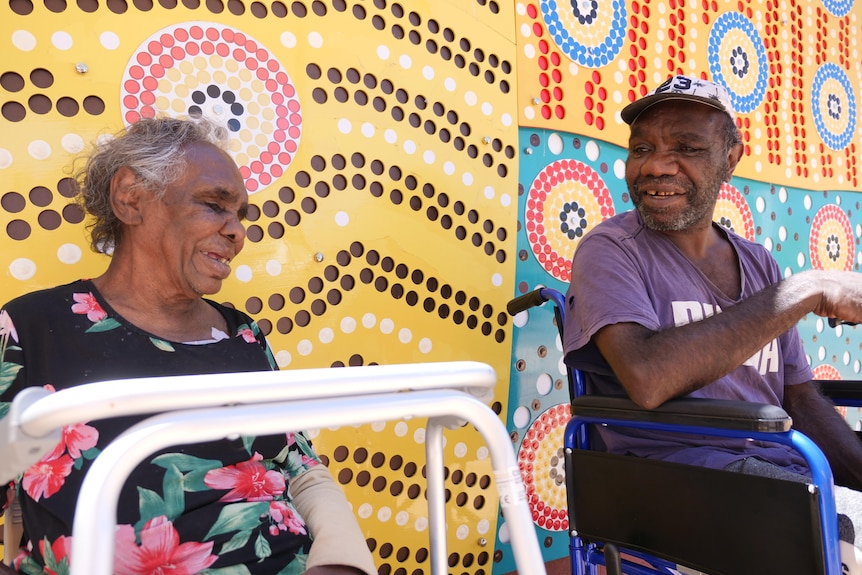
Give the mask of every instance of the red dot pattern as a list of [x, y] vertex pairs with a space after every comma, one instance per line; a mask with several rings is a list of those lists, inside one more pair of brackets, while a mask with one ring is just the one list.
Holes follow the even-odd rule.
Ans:
[[727, 183], [723, 183], [718, 197], [718, 202], [737, 213], [734, 219], [735, 232], [739, 235], [751, 241], [755, 241], [755, 233], [753, 217], [749, 206], [744, 196], [740, 193], [738, 189]]
[[[535, 72], [521, 76], [537, 78], [538, 86], [523, 85], [536, 100], [537, 111], [534, 126], [558, 129], [557, 118], [576, 118], [583, 131], [575, 126], [567, 131], [597, 137], [609, 131], [608, 139], [620, 144], [627, 135], [615, 118], [620, 106], [644, 96], [658, 81], [674, 74], [696, 75], [709, 80], [707, 43], [714, 19], [730, 9], [755, 23], [766, 54], [766, 89], [756, 110], [738, 115], [737, 121], [747, 157], [756, 157], [756, 162], [743, 164], [743, 170], [753, 168], [765, 178], [804, 180], [820, 186], [859, 188], [859, 142], [854, 140], [842, 151], [834, 151], [824, 144], [811, 123], [811, 78], [821, 64], [833, 61], [853, 77], [853, 49], [858, 44], [859, 30], [850, 14], [838, 17], [830, 14], [822, 4], [814, 6], [795, 0], [735, 0], [724, 6], [717, 0], [696, 0], [696, 4], [678, 0], [627, 0], [624, 44], [615, 60], [598, 69], [581, 68], [577, 75], [570, 74], [568, 57], [558, 49], [544, 24], [539, 0], [530, 0], [521, 16], [529, 28], [536, 51]], [[619, 89], [623, 101], [617, 105], [613, 97]], [[661, 52], [654, 51], [660, 35]], [[521, 71], [529, 70], [523, 61]], [[691, 60], [699, 63], [693, 70]], [[566, 96], [566, 103], [556, 98]]]
[[540, 115], [546, 120], [556, 119], [560, 120], [565, 118], [565, 107], [563, 103], [565, 95], [562, 86], [563, 72], [560, 67], [563, 60], [560, 51], [555, 49], [546, 36], [546, 31], [536, 5], [530, 4], [527, 8], [527, 14], [533, 21], [532, 30], [538, 41], [539, 54], [537, 60], [539, 69], [538, 80]]
[[647, 65], [646, 57], [643, 55], [646, 51], [649, 44], [648, 34], [649, 30], [648, 20], [650, 16], [649, 0], [642, 2], [636, 0], [631, 3], [632, 13], [629, 20], [630, 25], [627, 34], [629, 43], [628, 72], [628, 101], [631, 102], [645, 95], [652, 87], [647, 85], [646, 73]]
[[839, 371], [833, 365], [823, 364], [813, 368], [814, 378], [820, 380], [841, 380], [842, 378]]
[[181, 25], [150, 40], [134, 57], [127, 70], [127, 77], [122, 84], [125, 93], [122, 97], [125, 121], [130, 125], [141, 118], [155, 117], [159, 110], [155, 106], [157, 88], [166, 71], [187, 58], [200, 55], [232, 58], [249, 71], [263, 84], [263, 90], [275, 112], [275, 130], [267, 136], [272, 140], [259, 157], [239, 167], [248, 191], [255, 192], [269, 185], [281, 176], [297, 151], [301, 133], [302, 115], [295, 87], [279, 62], [264, 48], [245, 34], [230, 28], [200, 25]]
[[608, 97], [607, 89], [602, 84], [602, 74], [598, 70], [594, 70], [591, 75], [590, 79], [586, 81], [584, 87], [586, 95], [584, 106], [585, 111], [584, 118], [585, 122], [589, 125], [594, 125], [598, 130], [603, 130], [605, 126], [605, 103]]
[[[768, 65], [768, 82], [765, 98], [763, 121], [765, 128], [767, 155], [769, 164], [778, 165], [783, 163], [782, 156], [780, 152], [783, 138], [782, 127], [779, 121], [779, 112], [784, 74], [781, 53], [779, 47], [782, 41], [779, 23], [780, 14], [776, 0], [767, 0], [763, 14], [764, 24], [760, 32], [764, 42]], [[746, 140], [746, 154], [750, 154], [749, 140]], [[746, 129], [746, 134], [750, 139], [750, 132]], [[746, 116], [745, 121], [750, 122], [750, 118]]]
[[[686, 23], [687, 14], [684, 0], [669, 0], [667, 17], [669, 25], [668, 32], [667, 61], [666, 63], [668, 76], [687, 73], [687, 66], [683, 67], [687, 59], [687, 54], [685, 49], [686, 31]], [[708, 14], [704, 11], [704, 18], [708, 18]]]
[[570, 262], [576, 243], [567, 240], [562, 243], [571, 248], [565, 252], [561, 252], [554, 248], [557, 238], [549, 235], [554, 233], [554, 227], [544, 220], [544, 203], [555, 194], [555, 188], [564, 181], [573, 180], [586, 187], [591, 191], [600, 207], [600, 214], [587, 214], [589, 226], [585, 232], [592, 226], [614, 215], [615, 211], [610, 192], [599, 174], [587, 165], [576, 160], [568, 159], [554, 162], [543, 169], [534, 181], [527, 200], [525, 214], [525, 226], [528, 239], [535, 256], [544, 269], [554, 277], [568, 283], [571, 278]]
[[[811, 260], [811, 264], [814, 269], [842, 269], [849, 272], [852, 268], [855, 252], [855, 241], [851, 225], [848, 216], [838, 205], [830, 204], [819, 209], [813, 221], [809, 241], [809, 249]], [[843, 233], [843, 237], [839, 237], [839, 258], [836, 262], [823, 260], [820, 253], [828, 247], [828, 238], [822, 237], [823, 227], [828, 222], [837, 222]]]
[[[559, 448], [563, 442], [546, 442], [546, 438], [553, 432], [565, 427], [571, 417], [567, 404], [559, 404], [542, 413], [529, 428], [519, 449], [518, 460], [519, 469], [524, 480], [526, 493], [533, 519], [536, 525], [550, 531], [564, 531], [568, 529], [568, 516], [565, 506], [556, 506], [550, 493], [543, 493], [536, 474], [547, 474], [549, 470], [545, 464], [536, 466], [537, 454], [545, 442], [545, 448]], [[565, 483], [560, 490], [564, 492]]]
[[793, 129], [793, 141], [794, 153], [793, 158], [796, 176], [808, 178], [808, 158], [806, 144], [807, 134], [805, 116], [805, 95], [808, 89], [803, 77], [804, 52], [807, 45], [803, 39], [803, 7], [795, 0], [790, 0], [790, 8], [787, 12], [790, 17], [790, 28], [791, 48], [790, 52], [791, 66], [791, 97], [790, 106]]

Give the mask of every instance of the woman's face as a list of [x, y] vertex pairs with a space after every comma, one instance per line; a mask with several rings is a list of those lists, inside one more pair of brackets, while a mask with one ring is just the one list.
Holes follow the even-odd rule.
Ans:
[[141, 228], [134, 241], [143, 241], [148, 243], [138, 247], [148, 250], [159, 269], [151, 271], [168, 293], [181, 293], [191, 298], [218, 292], [231, 271], [230, 263], [242, 249], [246, 233], [243, 223], [248, 207], [248, 198], [243, 179], [232, 159], [223, 151], [209, 144], [197, 143], [187, 147], [187, 167], [180, 179], [168, 186], [163, 198], [148, 201]]

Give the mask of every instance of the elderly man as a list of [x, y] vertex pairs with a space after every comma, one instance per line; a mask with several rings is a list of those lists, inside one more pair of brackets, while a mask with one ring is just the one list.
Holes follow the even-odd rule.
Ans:
[[[826, 454], [836, 479], [838, 512], [855, 519], [856, 534], [850, 521], [841, 521], [841, 540], [862, 545], [862, 444], [834, 408], [816, 389], [795, 324], [808, 313], [857, 323], [862, 322], [862, 274], [813, 270], [783, 278], [768, 250], [712, 222], [721, 183], [729, 181], [744, 151], [727, 91], [718, 84], [693, 77], [675, 76], [622, 110], [622, 118], [630, 127], [626, 173], [627, 186], [636, 210], [620, 214], [598, 225], [582, 239], [572, 261], [572, 284], [568, 290], [564, 345], [568, 364], [583, 371], [590, 393], [627, 394], [636, 404], [649, 409], [680, 396], [744, 400], [781, 406], [793, 417], [794, 427], [812, 438]], [[744, 441], [719, 439], [706, 443], [671, 433], [599, 430], [602, 442], [612, 452], [803, 481], [810, 473], [803, 459], [785, 447]], [[842, 542], [842, 561], [850, 565], [856, 550]]]

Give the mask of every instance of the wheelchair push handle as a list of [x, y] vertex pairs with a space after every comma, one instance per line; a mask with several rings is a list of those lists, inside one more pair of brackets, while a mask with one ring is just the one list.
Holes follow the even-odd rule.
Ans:
[[534, 290], [510, 300], [507, 304], [507, 310], [509, 314], [513, 316], [522, 311], [542, 305], [547, 300], [542, 294], [542, 287]]
[[540, 287], [533, 290], [511, 300], [507, 304], [507, 310], [509, 314], [513, 316], [520, 312], [527, 310], [531, 308], [540, 306], [548, 301], [552, 301], [561, 313], [563, 313], [564, 295], [556, 289], [544, 287]]

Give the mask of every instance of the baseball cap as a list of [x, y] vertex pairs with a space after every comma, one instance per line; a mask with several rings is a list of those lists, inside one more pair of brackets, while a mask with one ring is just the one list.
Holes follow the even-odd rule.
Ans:
[[678, 75], [668, 79], [659, 86], [640, 99], [629, 104], [621, 112], [622, 119], [628, 124], [632, 124], [640, 114], [657, 103], [668, 100], [680, 100], [698, 102], [709, 106], [724, 112], [734, 119], [734, 113], [727, 89], [722, 85], [695, 77]]

